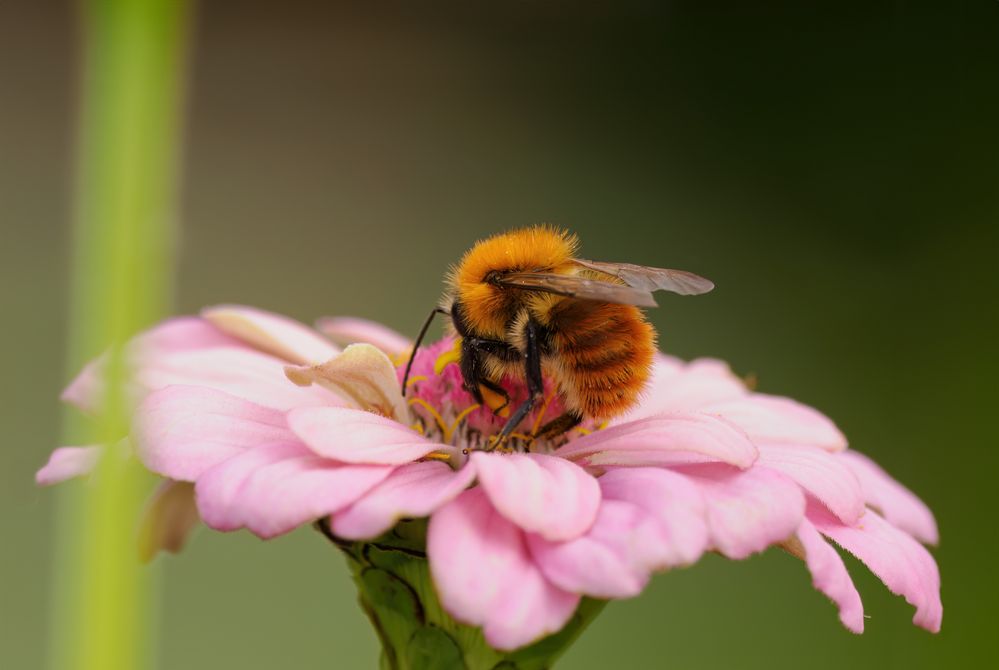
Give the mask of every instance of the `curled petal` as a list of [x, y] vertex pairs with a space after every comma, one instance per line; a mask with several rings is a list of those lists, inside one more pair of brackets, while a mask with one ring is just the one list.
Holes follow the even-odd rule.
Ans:
[[885, 519], [893, 525], [907, 532], [922, 542], [935, 545], [939, 539], [937, 524], [931, 511], [915, 494], [894, 479], [870, 458], [856, 451], [849, 450], [837, 455], [858, 478], [867, 504], [878, 510]]
[[339, 355], [319, 365], [311, 366], [287, 366], [284, 372], [290, 380], [299, 386], [306, 387], [314, 384], [327, 389], [352, 402], [358, 408], [403, 422], [409, 422], [409, 414], [401, 392], [396, 369], [381, 350], [369, 344], [355, 344], [349, 346]]
[[149, 395], [137, 408], [133, 430], [137, 454], [142, 462], [152, 471], [174, 480], [193, 481], [209, 468], [248, 449], [270, 443], [294, 441], [294, 436], [287, 428], [283, 413], [216, 390], [189, 386], [170, 386]]
[[788, 398], [755, 393], [743, 398], [715, 403], [705, 407], [704, 411], [720, 415], [740, 426], [754, 441], [815, 446], [831, 451], [841, 451], [847, 447], [846, 438], [829, 418], [813, 408]]
[[195, 485], [199, 512], [207, 525], [218, 530], [232, 530], [245, 527], [264, 539], [285, 533], [304, 523], [332, 514], [349, 505], [388, 476], [393, 468], [389, 466], [340, 464], [316, 455], [298, 442], [265, 445], [246, 451], [215, 466], [203, 474]]
[[221, 305], [202, 310], [202, 317], [223, 332], [254, 348], [288, 362], [301, 365], [316, 364], [331, 358], [339, 351], [337, 347], [314, 331], [303, 324], [287, 317], [263, 310], [239, 305]]
[[621, 466], [671, 466], [693, 463], [717, 461], [743, 468], [749, 467], [758, 457], [757, 449], [745, 434], [730, 422], [707, 414], [685, 413], [660, 415], [618, 425], [583, 436], [560, 448], [557, 455], [588, 467]]
[[813, 578], [813, 586], [832, 600], [838, 608], [840, 621], [850, 631], [858, 634], [864, 632], [864, 612], [860, 596], [848, 573], [845, 565], [836, 550], [827, 543], [808, 519], [803, 519], [797, 531], [795, 539], [784, 546], [792, 553], [804, 560]]
[[792, 446], [777, 444], [759, 444], [760, 456], [758, 464], [783, 473], [821, 502], [843, 522], [847, 524], [855, 523], [865, 511], [864, 499], [858, 479], [836, 456], [816, 447]]
[[144, 562], [150, 562], [160, 550], [176, 553], [182, 550], [190, 533], [200, 520], [195, 502], [194, 485], [188, 482], [181, 482], [166, 480], [160, 484], [148, 501], [141, 520], [139, 536], [139, 557]]
[[696, 561], [709, 546], [709, 533], [705, 499], [698, 485], [688, 477], [663, 468], [615, 468], [598, 479], [605, 500], [623, 501], [638, 507], [655, 519], [659, 526], [664, 553], [662, 562], [651, 566], [656, 569], [690, 564]]
[[456, 471], [444, 463], [429, 461], [404, 465], [395, 470], [389, 477], [349, 507], [335, 514], [332, 521], [332, 530], [337, 536], [347, 539], [372, 539], [388, 531], [402, 518], [419, 518], [428, 516], [439, 507], [453, 499], [471, 484], [475, 476], [474, 468], [466, 467]]
[[758, 466], [743, 472], [725, 465], [704, 465], [687, 467], [682, 471], [700, 487], [705, 498], [712, 546], [728, 558], [742, 559], [771, 545], [788, 539], [798, 527], [804, 515], [805, 499], [799, 487], [780, 473]]
[[412, 341], [407, 337], [379, 323], [362, 318], [344, 317], [329, 317], [318, 320], [317, 329], [335, 341], [347, 344], [360, 342], [370, 344], [390, 355], [396, 355], [409, 350], [412, 346]]
[[869, 509], [856, 525], [845, 526], [823, 508], [814, 505], [809, 507], [808, 518], [822, 534], [830, 538], [859, 559], [895, 594], [902, 596], [917, 609], [912, 622], [932, 632], [939, 632], [943, 610], [940, 598], [940, 579], [937, 565], [927, 550], [908, 534], [896, 528]]
[[594, 524], [585, 535], [568, 541], [552, 542], [532, 533], [527, 536], [528, 546], [540, 569], [551, 582], [565, 591], [604, 599], [633, 597], [639, 594], [647, 583], [651, 572], [668, 563], [668, 551], [659, 526], [650, 515], [634, 505], [619, 501], [609, 500], [602, 503]]
[[578, 537], [588, 530], [595, 520], [600, 502], [600, 489], [595, 478], [576, 465], [562, 458], [539, 454], [506, 454], [478, 451], [471, 454], [471, 463], [477, 472], [479, 484], [498, 512], [524, 530], [536, 533], [549, 540], [563, 540]]
[[430, 570], [443, 607], [456, 619], [469, 625], [482, 626], [486, 641], [497, 650], [513, 650], [562, 629], [578, 605], [581, 596], [568, 593], [549, 583], [534, 563], [525, 545], [523, 533], [494, 509], [482, 489], [473, 487], [440, 509], [430, 519], [427, 542]]
[[309, 407], [291, 410], [286, 417], [291, 430], [317, 454], [348, 463], [366, 463], [400, 465], [417, 460], [436, 450], [449, 450], [447, 446], [432, 442], [416, 432], [392, 420], [376, 414], [356, 409], [336, 407]]
[[59, 447], [52, 452], [46, 465], [37, 471], [35, 478], [37, 484], [45, 486], [60, 483], [69, 479], [88, 474], [94, 469], [104, 449], [99, 446], [88, 446], [84, 447]]

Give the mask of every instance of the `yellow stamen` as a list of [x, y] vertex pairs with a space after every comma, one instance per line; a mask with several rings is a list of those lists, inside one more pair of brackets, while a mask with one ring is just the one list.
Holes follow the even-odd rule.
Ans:
[[459, 362], [461, 357], [461, 342], [460, 338], [456, 338], [452, 347], [437, 358], [434, 363], [434, 373], [439, 376], [445, 367], [450, 364]]
[[428, 377], [424, 375], [418, 375], [410, 377], [407, 381], [407, 388], [415, 383], [422, 381], [427, 381]]
[[417, 421], [418, 422], [414, 422], [411, 426], [412, 429], [418, 432], [422, 435], [425, 434], [424, 431], [424, 427], [422, 423]]
[[454, 432], [462, 421], [471, 413], [482, 406], [478, 404], [471, 405], [458, 414], [454, 421], [445, 433], [444, 440], [445, 442], [449, 442]]
[[531, 431], [531, 436], [536, 436], [549, 405], [555, 395], [554, 392], [545, 398], [536, 418]]
[[407, 403], [411, 406], [415, 404], [419, 405], [428, 411], [436, 421], [441, 432], [444, 433], [448, 430], [443, 419], [437, 410], [427, 402], [421, 398], [410, 398]]
[[450, 462], [451, 458], [451, 455], [447, 453], [438, 451], [434, 451], [424, 456], [423, 459], [430, 460], [446, 462]]
[[591, 430], [586, 428], [580, 427], [576, 427], [575, 429], [579, 434], [583, 436], [591, 434], [592, 432]]

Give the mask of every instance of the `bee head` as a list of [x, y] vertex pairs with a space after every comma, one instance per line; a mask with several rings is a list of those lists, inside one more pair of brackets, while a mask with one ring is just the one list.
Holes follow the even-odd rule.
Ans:
[[504, 286], [500, 282], [504, 275], [516, 272], [551, 270], [570, 262], [578, 245], [577, 237], [569, 232], [546, 225], [539, 225], [494, 236], [478, 242], [464, 256], [450, 274], [448, 281], [453, 292], [466, 308], [470, 317], [481, 324], [480, 332], [495, 334], [503, 331], [524, 298], [524, 292]]

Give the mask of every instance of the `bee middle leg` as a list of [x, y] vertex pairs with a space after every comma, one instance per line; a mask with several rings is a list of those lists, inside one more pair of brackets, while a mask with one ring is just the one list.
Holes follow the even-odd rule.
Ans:
[[491, 450], [503, 445], [515, 429], [531, 411], [543, 395], [543, 381], [538, 341], [537, 328], [533, 320], [528, 320], [526, 328], [526, 351], [524, 355], [525, 367], [525, 377], [527, 382], [528, 396], [526, 400], [521, 403], [511, 415], [491, 445]]

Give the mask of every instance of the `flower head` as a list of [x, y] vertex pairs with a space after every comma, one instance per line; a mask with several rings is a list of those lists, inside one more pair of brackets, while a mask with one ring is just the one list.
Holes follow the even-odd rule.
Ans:
[[[321, 335], [289, 319], [247, 307], [205, 309], [201, 317], [169, 321], [133, 342], [135, 418], [131, 441], [143, 464], [169, 481], [188, 483], [151, 508], [168, 527], [186, 530], [193, 518], [179, 501], [196, 502], [198, 517], [219, 531], [245, 528], [267, 539], [323, 517], [343, 540], [368, 540], [382, 535], [402, 519], [429, 517], [426, 549], [434, 584], [444, 608], [459, 622], [482, 627], [486, 640], [497, 649], [514, 649], [563, 628], [584, 596], [607, 599], [637, 596], [655, 572], [690, 564], [710, 550], [737, 560], [778, 544], [805, 561], [816, 587], [837, 603], [844, 626], [857, 633], [863, 631], [863, 605], [831, 540], [859, 558], [893, 590], [916, 607], [915, 623], [935, 632], [942, 617], [937, 566], [920, 542], [935, 543], [938, 534], [930, 511], [864, 455], [848, 450], [844, 436], [824, 414], [790, 399], [754, 393], [721, 362], [707, 359], [686, 363], [659, 354], [643, 401], [627, 415], [604, 425], [587, 422], [557, 438], [538, 437], [538, 427], [561, 414], [559, 395], [546, 386], [545, 401], [521, 422], [508, 449], [489, 451], [488, 440], [505, 423], [504, 397], [485, 395], [481, 404], [462, 385], [452, 338], [417, 351], [405, 398], [399, 385], [409, 341], [385, 328], [356, 319], [326, 320], [319, 327], [334, 338], [361, 342], [341, 350]], [[40, 483], [52, 483], [90, 468], [95, 451], [63, 448], [38, 475]], [[101, 362], [87, 367], [63, 397], [87, 411], [98, 410]], [[151, 546], [179, 547], [178, 532], [148, 532]], [[503, 380], [512, 407], [526, 392], [518, 379]]]

